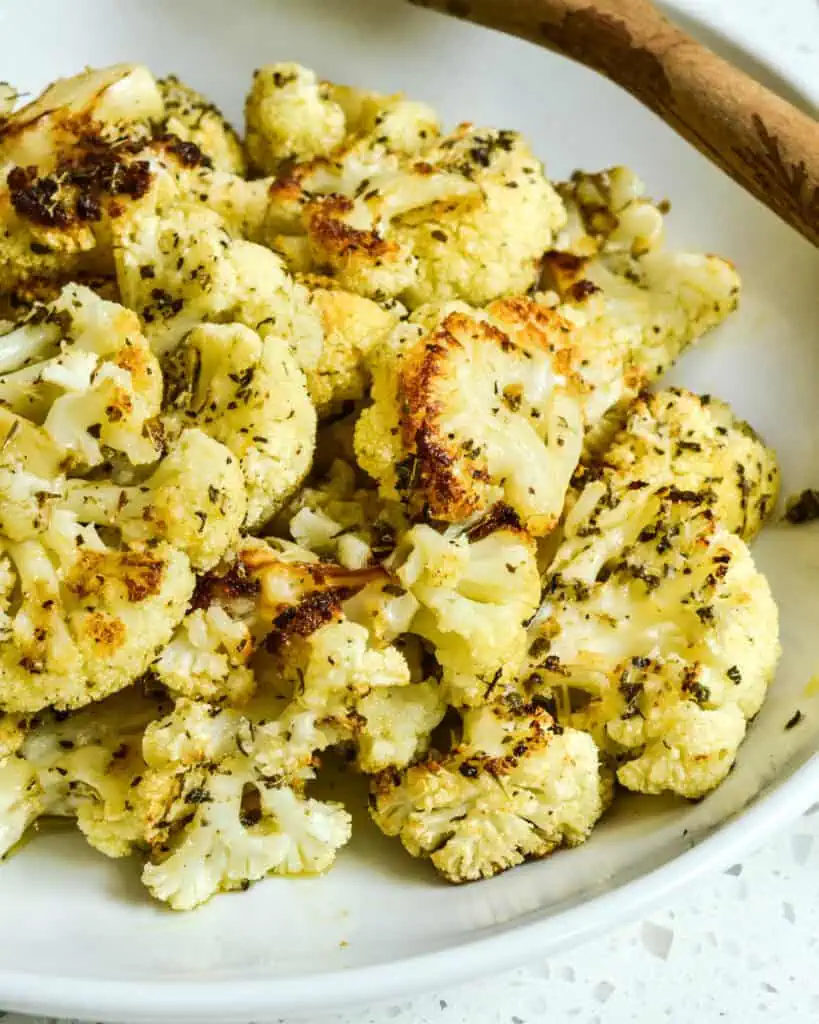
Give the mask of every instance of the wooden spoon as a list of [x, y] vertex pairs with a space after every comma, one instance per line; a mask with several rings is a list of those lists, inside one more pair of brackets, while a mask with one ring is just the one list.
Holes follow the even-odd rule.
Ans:
[[819, 247], [819, 123], [770, 91], [671, 24], [649, 0], [409, 0], [416, 5], [446, 13], [515, 35], [570, 57], [603, 74], [642, 102], [757, 198]]

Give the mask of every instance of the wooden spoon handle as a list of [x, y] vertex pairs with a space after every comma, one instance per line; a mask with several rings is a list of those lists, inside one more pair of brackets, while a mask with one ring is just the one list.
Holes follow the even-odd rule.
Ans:
[[417, 5], [461, 17], [523, 38], [576, 60], [607, 76], [652, 110], [740, 184], [811, 241], [819, 246], [819, 123], [714, 54], [668, 21], [650, 0], [410, 0]]

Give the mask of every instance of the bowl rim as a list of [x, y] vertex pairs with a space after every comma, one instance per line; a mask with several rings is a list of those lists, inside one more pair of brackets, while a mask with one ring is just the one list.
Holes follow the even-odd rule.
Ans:
[[[708, 872], [715, 873], [754, 851], [780, 828], [788, 825], [819, 800], [819, 755], [812, 754], [779, 784], [770, 782], [738, 810], [677, 857], [612, 891], [590, 898], [587, 902], [521, 923], [511, 921], [495, 926], [494, 933], [430, 952], [373, 965], [298, 976], [248, 980], [186, 981], [138, 981], [85, 978], [0, 969], [0, 1010], [122, 1024], [156, 1021], [212, 1021], [222, 1024], [335, 1011], [409, 997], [420, 992], [457, 985], [480, 975], [491, 975], [582, 944], [641, 917], [665, 901], [674, 892]], [[710, 23], [706, 12], [678, 10], [688, 30], [699, 30], [714, 49], [723, 41], [741, 67], [743, 55], [752, 67], [763, 68], [799, 98], [806, 109], [816, 110], [815, 98], [789, 73], [788, 67], [757, 51], [752, 43]], [[660, 0], [659, 6], [675, 17], [677, 0]]]

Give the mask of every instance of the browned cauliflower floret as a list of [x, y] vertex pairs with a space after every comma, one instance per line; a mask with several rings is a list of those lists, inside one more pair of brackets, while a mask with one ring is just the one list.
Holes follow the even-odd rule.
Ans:
[[544, 857], [561, 845], [578, 845], [586, 839], [606, 806], [608, 785], [600, 770], [597, 747], [589, 736], [577, 730], [560, 728], [541, 707], [534, 705], [496, 704], [464, 713], [462, 740], [446, 755], [433, 754], [404, 772], [386, 771], [373, 782], [371, 816], [386, 835], [398, 836], [411, 856], [429, 857], [438, 871], [450, 882], [464, 882], [489, 877], [531, 858]]
[[145, 551], [106, 547], [92, 527], [81, 527], [69, 512], [56, 512], [42, 535], [15, 543], [0, 537], [3, 589], [0, 599], [0, 708], [13, 711], [35, 711], [50, 704], [59, 708], [80, 707], [125, 687], [145, 670], [183, 616], [195, 582], [187, 558], [178, 550], [162, 542]]
[[746, 484], [733, 473], [723, 480], [726, 445], [748, 446], [750, 440], [734, 426], [724, 406], [717, 414], [728, 425], [725, 437], [693, 433], [695, 448], [669, 451], [664, 437], [668, 397], [655, 396], [658, 409], [657, 454], [653, 453], [647, 408], [639, 409], [612, 447], [613, 456], [591, 472], [564, 524], [564, 536], [545, 579], [544, 600], [531, 633], [529, 687], [542, 696], [551, 696], [562, 722], [591, 732], [602, 747], [619, 760], [618, 778], [625, 787], [650, 794], [668, 790], [690, 798], [702, 796], [721, 782], [731, 768], [750, 719], [759, 711], [779, 656], [777, 610], [767, 582], [756, 569], [746, 545], [734, 532], [749, 529]]
[[532, 534], [546, 534], [555, 526], [582, 447], [583, 425], [581, 398], [574, 371], [575, 351], [559, 317], [524, 298], [495, 301], [483, 312], [461, 307], [430, 312], [427, 322], [402, 326], [394, 351], [387, 350], [374, 366], [373, 405], [362, 413], [356, 428], [355, 447], [359, 464], [378, 481], [383, 497], [405, 501], [413, 515], [428, 515], [447, 522], [459, 522], [502, 501], [514, 508]]
[[301, 482], [310, 467], [315, 443], [316, 417], [306, 389], [304, 377], [289, 347], [270, 334], [263, 337], [241, 324], [205, 325], [194, 329], [164, 363], [166, 382], [166, 426], [173, 431], [192, 423], [227, 447], [238, 458], [247, 494], [246, 527], [257, 528], [269, 520]]
[[526, 291], [537, 282], [542, 253], [553, 246], [555, 234], [565, 220], [563, 205], [524, 141], [516, 132], [480, 130], [466, 124], [419, 155], [410, 156], [355, 147], [297, 167], [272, 186], [264, 237], [298, 269], [329, 272], [346, 288], [374, 298], [397, 297], [412, 308], [427, 302], [460, 299], [480, 306], [504, 294]]
[[158, 362], [148, 346], [135, 314], [117, 304], [105, 301], [84, 286], [68, 284], [53, 303], [36, 307], [25, 320], [0, 337], [0, 405], [41, 425], [70, 461], [89, 468], [103, 461], [105, 448], [124, 455], [133, 464], [151, 463], [160, 454], [150, 426], [161, 409], [162, 380]]
[[182, 82], [173, 74], [157, 81], [164, 108], [164, 115], [153, 125], [155, 132], [172, 135], [184, 142], [192, 142], [209, 158], [214, 168], [242, 176], [245, 172], [245, 163], [241, 143], [235, 131], [225, 119], [219, 108], [194, 89]]

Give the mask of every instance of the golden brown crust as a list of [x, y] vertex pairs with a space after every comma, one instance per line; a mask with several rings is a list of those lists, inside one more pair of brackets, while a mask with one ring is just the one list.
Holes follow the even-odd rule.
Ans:
[[89, 614], [82, 622], [82, 627], [86, 635], [97, 648], [97, 655], [101, 657], [112, 656], [124, 644], [127, 632], [125, 625], [120, 619], [102, 612], [98, 611]]
[[66, 581], [67, 588], [80, 599], [100, 594], [109, 580], [121, 583], [126, 589], [128, 602], [137, 603], [160, 593], [165, 576], [166, 562], [145, 552], [131, 551], [119, 553], [83, 551], [80, 555], [76, 566]]

